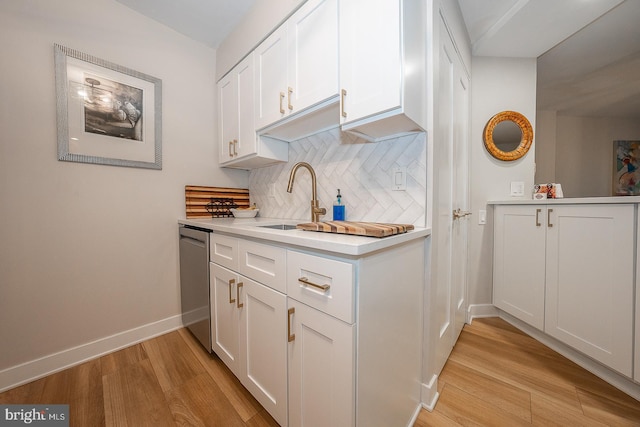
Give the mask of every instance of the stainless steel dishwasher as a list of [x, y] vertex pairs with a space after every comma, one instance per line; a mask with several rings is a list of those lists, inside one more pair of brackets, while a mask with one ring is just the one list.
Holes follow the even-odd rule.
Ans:
[[179, 228], [180, 278], [182, 318], [183, 323], [202, 344], [208, 352], [212, 352], [211, 335], [209, 280], [209, 237], [210, 231], [182, 225]]

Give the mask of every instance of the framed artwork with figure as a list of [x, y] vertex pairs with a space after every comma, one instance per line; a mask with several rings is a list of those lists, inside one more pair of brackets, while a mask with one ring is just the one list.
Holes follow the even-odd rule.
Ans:
[[160, 79], [142, 73], [60, 45], [54, 44], [54, 53], [56, 81], [58, 159], [64, 161], [154, 169], [162, 169], [161, 130], [162, 85]]
[[640, 195], [640, 141], [616, 140], [613, 145], [614, 150], [613, 183], [613, 196]]

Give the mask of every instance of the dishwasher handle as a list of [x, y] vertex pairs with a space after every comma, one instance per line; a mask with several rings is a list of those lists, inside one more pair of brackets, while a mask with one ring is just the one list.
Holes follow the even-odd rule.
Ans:
[[187, 239], [196, 242], [198, 242], [205, 246], [207, 245], [209, 238], [209, 231], [205, 230], [187, 227], [180, 227], [179, 231], [180, 239]]

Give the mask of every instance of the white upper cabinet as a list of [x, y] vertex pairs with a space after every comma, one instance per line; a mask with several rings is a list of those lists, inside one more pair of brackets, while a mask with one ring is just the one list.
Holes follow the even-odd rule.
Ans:
[[218, 82], [218, 99], [219, 105], [218, 112], [219, 134], [219, 163], [227, 167], [246, 168], [257, 167], [288, 160], [288, 147], [281, 141], [258, 137], [255, 132], [254, 113], [255, 95], [254, 60], [255, 56], [252, 52], [222, 79]]
[[425, 90], [425, 43], [426, 33], [423, 2], [395, 0], [340, 0], [340, 44], [339, 53], [341, 98], [340, 121], [343, 129], [370, 140], [381, 140], [423, 130], [425, 118], [424, 104]]
[[[320, 130], [317, 126], [328, 128], [329, 124], [308, 123], [302, 128], [294, 124], [287, 126], [291, 121], [286, 119], [302, 112], [314, 112], [311, 118], [328, 116], [320, 113], [329, 105], [336, 103], [338, 91], [338, 15], [337, 0], [309, 0], [281, 26], [276, 30], [256, 48], [256, 96], [255, 127], [261, 134], [285, 140], [293, 140]], [[333, 126], [338, 125], [335, 117], [332, 121]]]

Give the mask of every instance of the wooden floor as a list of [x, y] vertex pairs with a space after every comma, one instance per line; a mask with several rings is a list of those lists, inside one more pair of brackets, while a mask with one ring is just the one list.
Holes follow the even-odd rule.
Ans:
[[[70, 404], [70, 426], [88, 427], [111, 426], [174, 426], [179, 425], [208, 426], [278, 426], [215, 355], [208, 355], [188, 331], [182, 329], [83, 364], [0, 394], [0, 404]], [[479, 319], [466, 326], [439, 379], [440, 399], [433, 412], [421, 411], [415, 427], [438, 426], [640, 426], [640, 403], [605, 383], [499, 319]]]
[[640, 426], [640, 403], [567, 359], [498, 318], [476, 319], [471, 325], [466, 325], [452, 353], [439, 378], [438, 385], [440, 397], [433, 412], [422, 411], [414, 427], [435, 426], [616, 426]]

